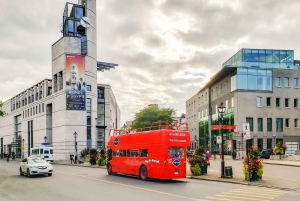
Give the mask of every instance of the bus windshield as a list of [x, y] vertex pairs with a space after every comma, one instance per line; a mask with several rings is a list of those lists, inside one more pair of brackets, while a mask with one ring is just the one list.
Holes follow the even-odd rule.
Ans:
[[168, 157], [171, 158], [184, 158], [184, 148], [182, 147], [170, 147], [172, 146], [168, 147]]

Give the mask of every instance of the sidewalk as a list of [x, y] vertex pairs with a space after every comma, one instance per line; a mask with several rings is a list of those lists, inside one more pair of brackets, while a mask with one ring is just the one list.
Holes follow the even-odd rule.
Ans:
[[96, 168], [106, 169], [106, 166], [92, 165], [91, 166], [89, 162], [85, 162], [81, 164], [71, 164], [69, 160], [68, 161], [64, 160], [57, 160], [59, 161], [55, 161], [50, 164], [60, 165], [75, 166], [83, 167]]
[[[300, 169], [300, 162], [294, 161], [290, 161], [272, 160], [266, 159], [268, 160], [262, 160], [263, 164], [274, 165], [274, 168], [278, 169], [278, 175], [270, 176], [265, 176], [263, 175], [262, 179], [263, 180], [250, 182], [245, 180], [244, 174], [240, 171], [235, 171], [235, 169], [233, 169], [233, 177], [231, 178], [221, 178], [221, 174], [220, 170], [213, 169], [216, 167], [213, 167], [209, 166], [207, 175], [195, 176], [191, 174], [189, 168], [190, 168], [188, 163], [187, 168], [187, 176], [188, 176], [193, 179], [207, 180], [209, 181], [224, 182], [237, 184], [244, 185], [258, 186], [262, 187], [273, 188], [284, 190], [296, 191], [300, 193], [300, 181], [298, 181], [294, 180], [294, 181], [278, 177], [282, 176], [282, 172], [280, 172], [280, 167], [275, 167], [275, 165], [288, 166], [299, 167], [299, 171]], [[224, 157], [224, 160], [228, 162], [233, 161], [232, 158], [227, 156], [228, 157]], [[219, 162], [222, 160], [218, 157], [215, 161]], [[242, 160], [239, 161], [242, 162]]]

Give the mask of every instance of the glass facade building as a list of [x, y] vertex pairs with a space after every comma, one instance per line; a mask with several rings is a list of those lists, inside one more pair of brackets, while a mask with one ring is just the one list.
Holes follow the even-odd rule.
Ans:
[[256, 68], [268, 68], [266, 69], [277, 68], [297, 69], [300, 67], [295, 65], [294, 64], [294, 51], [292, 50], [280, 50], [260, 49], [242, 49], [239, 51], [224, 63], [223, 64], [222, 66], [225, 67], [226, 65], [231, 66], [240, 66]]

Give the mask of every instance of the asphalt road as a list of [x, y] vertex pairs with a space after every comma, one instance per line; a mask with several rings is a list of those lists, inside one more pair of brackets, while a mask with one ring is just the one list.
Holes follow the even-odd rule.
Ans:
[[241, 185], [190, 179], [163, 181], [154, 180], [146, 181], [142, 181], [135, 177], [120, 175], [108, 175], [105, 169], [55, 165], [53, 176], [36, 176], [32, 178], [28, 178], [24, 176], [20, 176], [18, 171], [19, 163], [15, 161], [7, 162], [0, 159], [0, 201], [72, 201], [108, 200], [113, 201], [166, 201], [170, 200], [174, 201], [195, 200], [226, 200], [230, 201], [239, 200], [251, 200], [256, 201], [260, 200], [285, 201], [300, 201], [300, 193], [267, 188], [254, 187]]

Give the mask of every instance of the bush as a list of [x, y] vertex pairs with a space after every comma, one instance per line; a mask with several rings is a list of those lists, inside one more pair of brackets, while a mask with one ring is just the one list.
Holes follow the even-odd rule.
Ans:
[[99, 153], [98, 153], [97, 149], [93, 148], [91, 149], [90, 149], [89, 153], [90, 157], [89, 161], [91, 165], [96, 165], [96, 161], [97, 161], [99, 157]]
[[[243, 172], [247, 181], [256, 180], [260, 178], [261, 179], [262, 178], [263, 170], [263, 164], [261, 160], [259, 159], [261, 155], [257, 148], [254, 148], [253, 146], [251, 147], [247, 157], [244, 159], [243, 164]], [[257, 178], [258, 176], [259, 178]]]
[[284, 144], [283, 143], [282, 141], [279, 141], [275, 147], [273, 149], [273, 153], [276, 155], [284, 155], [287, 148], [288, 147]]
[[84, 148], [81, 152], [81, 157], [85, 157], [90, 153], [90, 149], [86, 148]]
[[200, 175], [201, 175], [201, 169], [199, 165], [200, 164], [195, 164], [194, 166], [190, 166], [190, 169], [192, 174], [197, 176]]
[[100, 158], [99, 156], [96, 162], [97, 165], [101, 166], [105, 166], [107, 163], [107, 162], [106, 158], [100, 156]]

